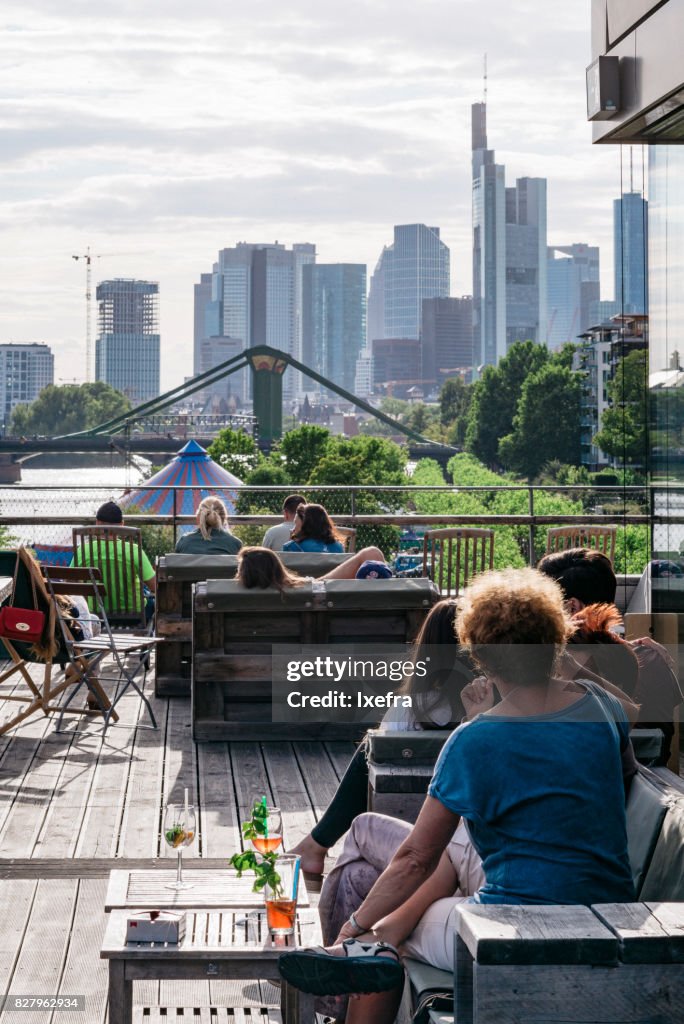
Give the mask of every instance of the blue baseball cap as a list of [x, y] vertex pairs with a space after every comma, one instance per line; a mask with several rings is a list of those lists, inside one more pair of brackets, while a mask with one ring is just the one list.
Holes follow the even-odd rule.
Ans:
[[393, 574], [389, 566], [383, 562], [370, 560], [366, 560], [360, 566], [356, 574], [356, 579], [384, 579], [391, 578]]

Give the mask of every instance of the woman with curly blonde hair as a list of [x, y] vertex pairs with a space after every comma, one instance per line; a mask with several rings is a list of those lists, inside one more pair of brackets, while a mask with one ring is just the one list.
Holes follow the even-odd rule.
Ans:
[[227, 510], [222, 500], [214, 495], [202, 499], [196, 513], [198, 528], [180, 537], [175, 548], [176, 553], [191, 554], [238, 554], [243, 544], [230, 530]]
[[[336, 943], [328, 951], [299, 950], [281, 955], [280, 972], [290, 983], [314, 994], [370, 993], [350, 1002], [346, 1024], [393, 1022], [402, 992], [403, 972], [397, 951], [446, 970], [453, 967], [453, 933], [458, 899], [482, 903], [539, 904], [585, 904], [633, 901], [634, 890], [627, 852], [625, 806], [620, 750], [628, 741], [629, 723], [621, 702], [594, 681], [567, 681], [554, 673], [572, 627], [557, 583], [532, 569], [508, 570], [479, 575], [459, 599], [455, 628], [463, 647], [485, 674], [461, 691], [468, 720], [454, 731], [441, 751], [421, 814], [387, 866], [341, 928]], [[457, 828], [464, 824], [483, 871], [475, 891], [468, 891], [467, 843], [455, 844]], [[337, 865], [347, 856], [347, 842]]]

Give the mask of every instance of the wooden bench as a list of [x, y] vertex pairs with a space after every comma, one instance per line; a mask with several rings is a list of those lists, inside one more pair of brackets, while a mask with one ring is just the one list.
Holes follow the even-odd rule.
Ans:
[[[156, 615], [155, 633], [167, 641], [158, 649], [155, 667], [155, 692], [157, 696], [190, 696], [190, 686], [192, 651], [192, 584], [210, 579], [234, 579], [237, 569], [237, 555], [187, 555], [171, 553], [159, 558], [157, 568]], [[319, 577], [348, 559], [348, 554], [325, 554], [315, 555], [294, 552], [280, 554], [285, 566], [301, 575]]]
[[336, 720], [320, 724], [272, 722], [272, 654], [274, 645], [319, 645], [331, 652], [336, 645], [373, 644], [376, 649], [381, 644], [406, 645], [414, 640], [430, 607], [440, 598], [437, 590], [428, 579], [390, 579], [386, 580], [333, 580], [285, 590], [246, 590], [235, 581], [211, 581], [195, 584], [193, 621], [192, 690], [193, 735], [196, 741], [242, 739], [245, 735], [264, 739], [323, 738], [358, 738], [366, 730], [351, 710], [348, 715], [334, 713]]
[[[445, 730], [434, 730], [403, 732], [399, 731], [385, 732], [369, 730], [369, 763], [368, 810], [389, 815], [410, 822], [415, 821], [425, 798], [437, 758], [450, 733]], [[662, 730], [646, 729], [637, 727], [630, 732], [637, 760], [645, 766], [653, 765], [660, 757], [663, 741]]]
[[626, 805], [630, 863], [639, 903], [591, 907], [462, 906], [455, 941], [455, 976], [410, 959], [405, 964], [414, 1003], [432, 992], [454, 991], [457, 1024], [520, 1024], [531, 1020], [552, 1024], [587, 1022], [596, 1024], [680, 1024], [684, 1005], [684, 783], [665, 768], [650, 770], [640, 766]]

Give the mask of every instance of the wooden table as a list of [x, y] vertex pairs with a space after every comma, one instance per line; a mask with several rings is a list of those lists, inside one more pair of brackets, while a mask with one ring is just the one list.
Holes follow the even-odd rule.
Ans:
[[[264, 910], [233, 907], [225, 910], [187, 911], [185, 936], [180, 944], [125, 943], [126, 923], [129, 911], [113, 910], [109, 918], [100, 954], [101, 958], [109, 960], [109, 1024], [132, 1024], [133, 1003], [132, 982], [138, 980], [160, 980], [253, 979], [278, 980], [278, 957], [285, 949], [320, 944], [322, 940], [317, 912], [310, 908], [298, 909], [294, 936], [273, 937], [268, 929]], [[310, 1024], [314, 1020], [313, 997], [299, 992], [283, 982], [281, 988], [281, 1005], [283, 1024]]]
[[[171, 870], [111, 870], [105, 902], [105, 912], [120, 908], [155, 909], [207, 909], [232, 907], [249, 908], [263, 908], [263, 894], [252, 892], [253, 876], [249, 873], [239, 879], [234, 870], [196, 870], [183, 866], [183, 879], [191, 884], [192, 888], [177, 890], [166, 888], [176, 877], [175, 867]], [[308, 907], [311, 903], [302, 877], [298, 897], [298, 907]]]
[[681, 1024], [684, 1001], [684, 903], [639, 903], [578, 906], [461, 905], [458, 910], [455, 958], [455, 1018], [459, 1024], [514, 1024], [527, 1019], [550, 1024], [584, 1021], [594, 1024]]

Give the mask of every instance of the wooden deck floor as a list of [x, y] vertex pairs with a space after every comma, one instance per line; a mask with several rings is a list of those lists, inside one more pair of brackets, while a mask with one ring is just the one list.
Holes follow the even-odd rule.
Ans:
[[[0, 738], [0, 904], [4, 918], [0, 950], [0, 994], [85, 994], [87, 1012], [1, 1011], [0, 1024], [106, 1024], [107, 967], [98, 954], [105, 923], [104, 898], [109, 869], [175, 858], [161, 838], [162, 810], [167, 801], [182, 798], [186, 785], [199, 812], [197, 841], [184, 858], [220, 867], [240, 847], [238, 826], [254, 796], [264, 794], [283, 809], [285, 847], [290, 847], [311, 828], [328, 802], [353, 748], [352, 744], [327, 742], [260, 743], [257, 736], [241, 742], [194, 745], [191, 737], [189, 700], [151, 698], [159, 727], [152, 730], [136, 696], [126, 696], [120, 704], [121, 720], [102, 737], [102, 727], [95, 719], [71, 719], [64, 734], [55, 733], [55, 720], [36, 716]], [[281, 1018], [275, 1010], [279, 996], [272, 984], [245, 982], [136, 983], [134, 998], [140, 1023], [181, 1020], [210, 1024], [270, 1024]], [[3, 699], [10, 687], [0, 688], [0, 723], [18, 708]]]

